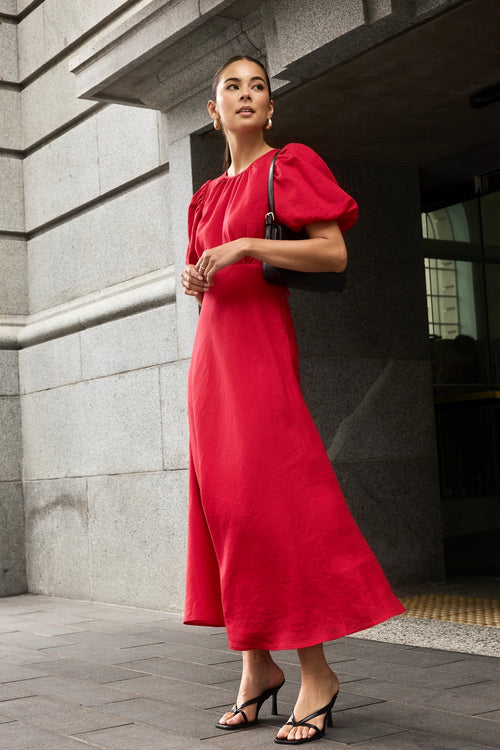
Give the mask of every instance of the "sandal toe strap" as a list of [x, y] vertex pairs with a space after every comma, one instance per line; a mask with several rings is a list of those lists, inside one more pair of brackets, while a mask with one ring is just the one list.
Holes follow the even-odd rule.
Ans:
[[[236, 704], [232, 707], [231, 712], [233, 713], [233, 717], [239, 714], [243, 715], [244, 723], [248, 723], [248, 719], [245, 713], [242, 709], [242, 707], [238, 708]], [[242, 705], [246, 705], [248, 704], [244, 704]]]
[[315, 732], [319, 733], [323, 731], [313, 724], [304, 721], [300, 721], [295, 723], [294, 726], [304, 726], [312, 729], [316, 731]]

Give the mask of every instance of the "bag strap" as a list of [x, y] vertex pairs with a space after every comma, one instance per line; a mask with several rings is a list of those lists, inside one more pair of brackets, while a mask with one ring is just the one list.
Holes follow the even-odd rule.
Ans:
[[266, 225], [271, 225], [275, 223], [274, 191], [274, 168], [277, 157], [281, 150], [280, 148], [275, 154], [272, 159], [269, 170], [267, 187], [268, 199], [268, 212], [266, 213], [265, 220]]

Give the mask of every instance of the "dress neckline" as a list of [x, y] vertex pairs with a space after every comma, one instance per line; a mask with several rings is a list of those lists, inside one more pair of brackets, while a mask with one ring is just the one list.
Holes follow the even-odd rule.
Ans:
[[271, 149], [255, 159], [244, 169], [238, 173], [234, 175], [228, 175], [226, 170], [221, 176], [225, 179], [231, 180], [235, 179], [240, 176], [246, 172], [259, 161], [270, 154], [279, 150], [278, 148], [273, 148]]

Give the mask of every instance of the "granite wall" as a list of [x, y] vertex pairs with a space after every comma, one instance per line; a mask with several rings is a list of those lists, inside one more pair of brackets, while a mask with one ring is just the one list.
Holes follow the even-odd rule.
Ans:
[[10, 347], [15, 337], [15, 325], [26, 316], [28, 308], [27, 279], [27, 256], [24, 225], [21, 95], [19, 90], [18, 51], [15, 17], [15, 2], [0, 2], [0, 13], [5, 14], [0, 25], [1, 74], [0, 89], [0, 343], [0, 596], [15, 595], [26, 591], [22, 473], [21, 411], [19, 393], [18, 352]]
[[[24, 591], [159, 608], [182, 609], [187, 491], [186, 375], [197, 318], [197, 305], [181, 293], [178, 274], [184, 263], [187, 207], [193, 188], [216, 172], [220, 148], [192, 134], [206, 129], [206, 91], [196, 88], [164, 113], [143, 108], [77, 99], [69, 61], [81, 48], [121, 28], [135, 10], [148, 10], [145, 0], [94, 0], [84, 3], [0, 0], [0, 43], [3, 80], [0, 84], [0, 299], [0, 596]], [[321, 298], [293, 293], [292, 304], [301, 352], [304, 391], [353, 512], [394, 584], [441, 577], [441, 546], [430, 383], [425, 324], [425, 300], [419, 239], [417, 174], [404, 167], [334, 163], [337, 176], [363, 205], [360, 222], [349, 234], [349, 288], [342, 296]], [[279, 28], [268, 32], [269, 58], [276, 69], [291, 62], [284, 2], [272, 0]], [[302, 28], [300, 46], [307, 58], [308, 36]], [[345, 18], [344, 35], [361, 20]], [[300, 3], [293, 3], [294, 15], [302, 13]]]
[[0, 123], [1, 153], [0, 187], [7, 198], [0, 206], [0, 311], [3, 348], [0, 352], [1, 452], [0, 456], [1, 560], [5, 585], [0, 594], [31, 592], [180, 610], [183, 598], [187, 449], [185, 405], [186, 359], [179, 355], [170, 208], [171, 188], [166, 117], [157, 111], [114, 104], [98, 104], [77, 99], [68, 59], [81, 45], [120, 22], [140, 3], [109, 0], [75, 4], [52, 0], [39, 3], [0, 9], [13, 17], [0, 26], [3, 35], [2, 62], [15, 86], [0, 86], [0, 96], [8, 107]]

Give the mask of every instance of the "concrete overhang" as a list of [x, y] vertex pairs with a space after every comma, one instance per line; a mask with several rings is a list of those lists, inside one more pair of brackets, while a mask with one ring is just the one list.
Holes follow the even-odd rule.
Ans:
[[[181, 105], [201, 107], [213, 72], [229, 55], [244, 53], [267, 59], [270, 75], [277, 80], [274, 141], [302, 140], [338, 158], [417, 166], [440, 165], [457, 180], [463, 172], [474, 174], [500, 168], [500, 102], [480, 109], [471, 109], [469, 98], [475, 91], [500, 82], [500, 46], [498, 42], [500, 7], [498, 0], [469, 0], [458, 2], [431, 0], [348, 0], [344, 4], [317, 0], [310, 4], [275, 0], [143, 0], [104, 35], [86, 45], [72, 62], [79, 96], [106, 102], [120, 102], [170, 111]], [[208, 116], [199, 113], [192, 119], [193, 131], [199, 131], [202, 123], [209, 127]], [[332, 13], [321, 18], [320, 10], [329, 7]]]

